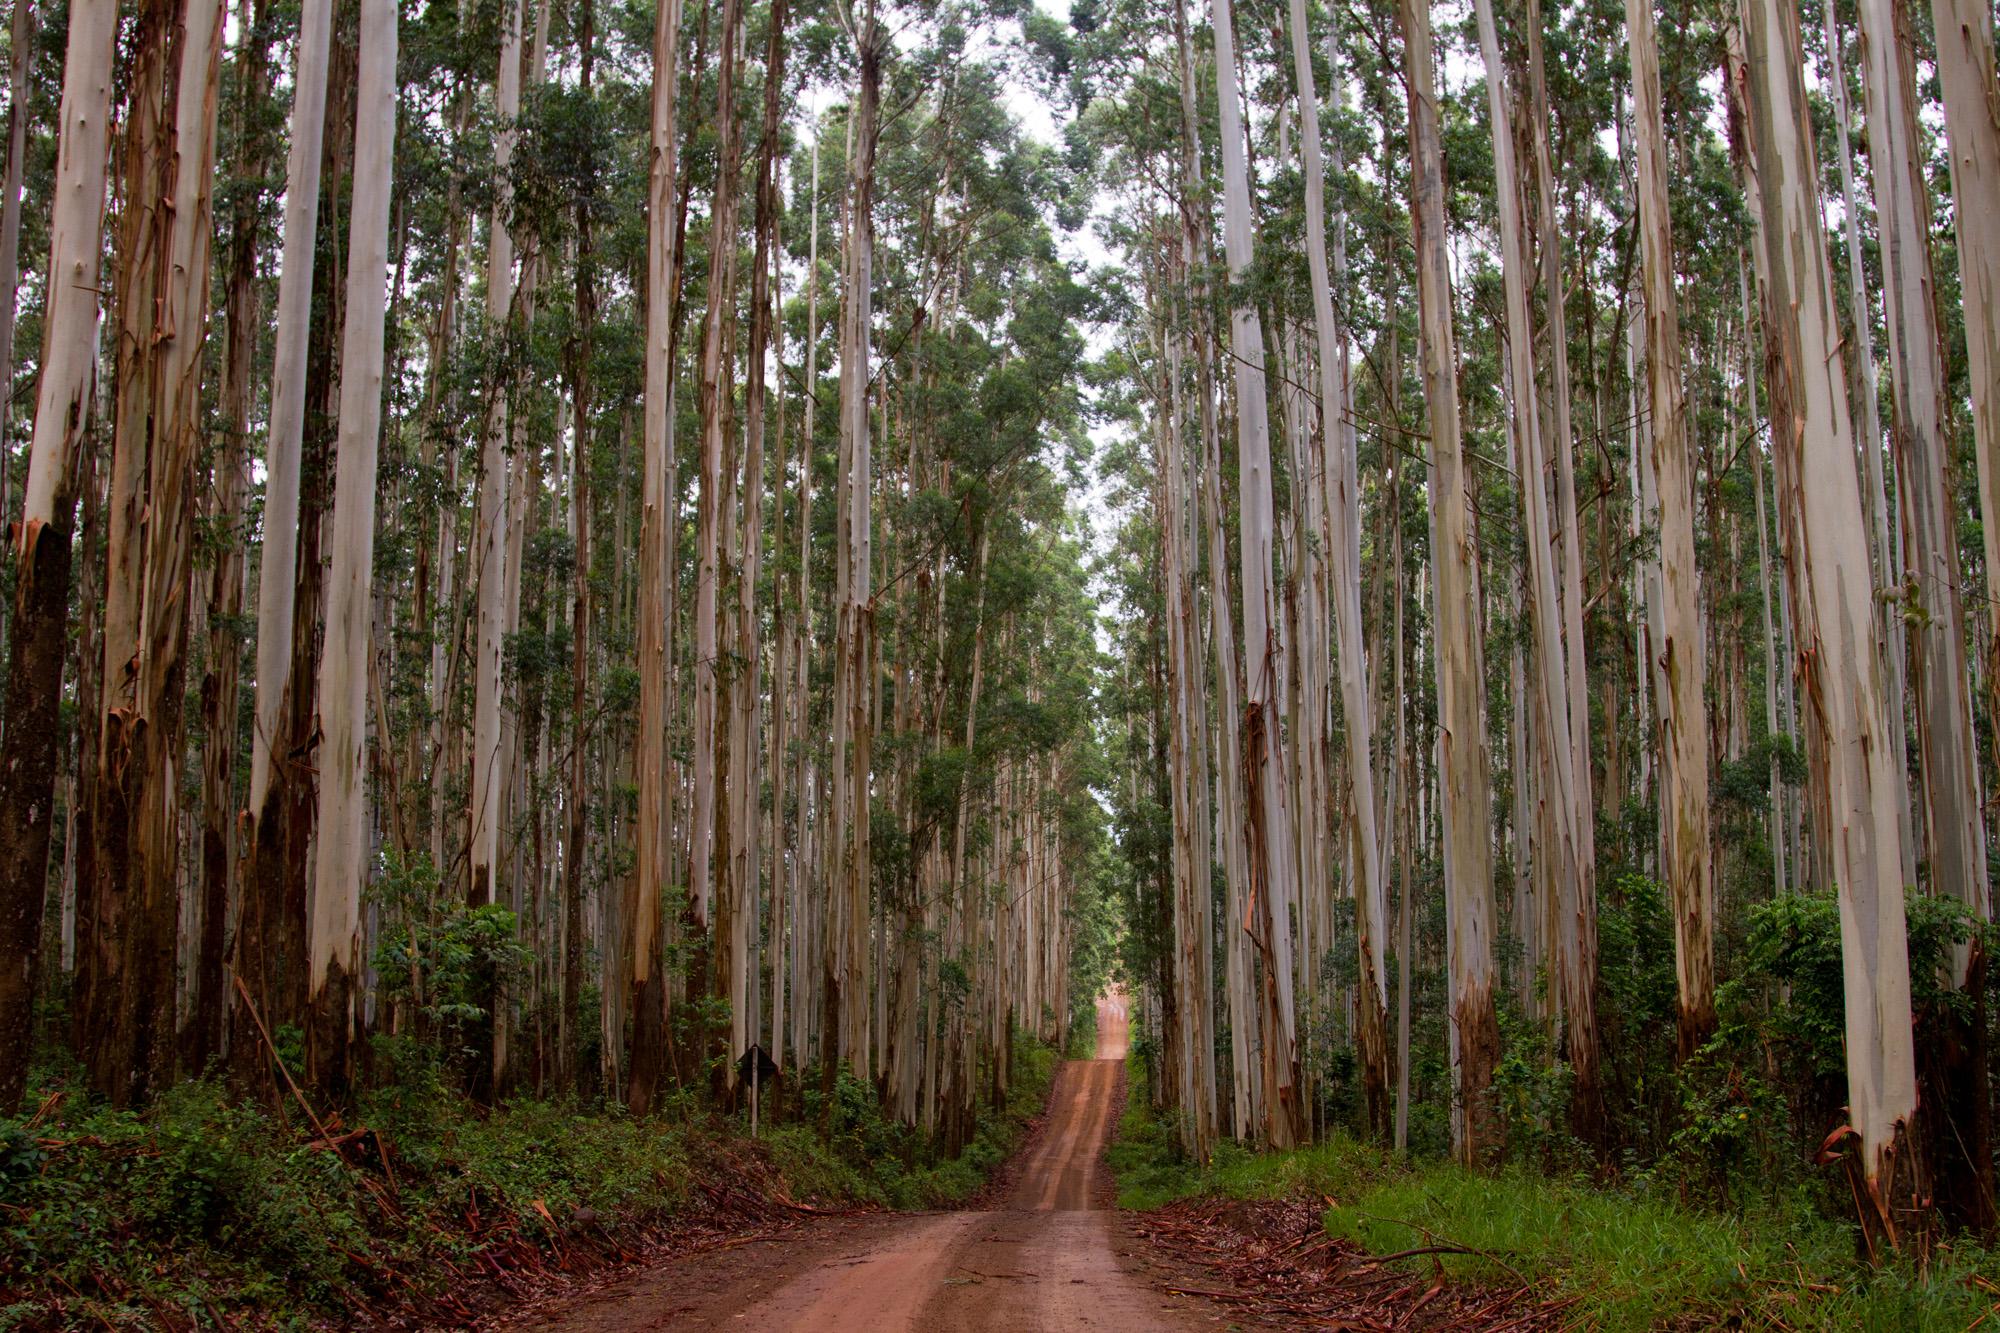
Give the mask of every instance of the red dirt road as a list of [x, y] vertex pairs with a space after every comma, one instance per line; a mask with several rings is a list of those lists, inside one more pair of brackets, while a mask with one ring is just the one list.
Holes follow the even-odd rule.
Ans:
[[1165, 1294], [1146, 1281], [1128, 1256], [1137, 1247], [1116, 1215], [1095, 1202], [1108, 1194], [1099, 1160], [1117, 1113], [1127, 1025], [1123, 1002], [1114, 998], [1100, 1002], [1098, 1059], [1063, 1063], [1051, 1093], [1049, 1119], [1015, 1165], [1014, 1182], [1003, 1203], [985, 1211], [845, 1219], [800, 1235], [659, 1265], [564, 1309], [540, 1314], [533, 1326], [585, 1333], [656, 1329], [813, 1330], [817, 1333], [897, 1333], [901, 1330], [1094, 1330], [1129, 1333], [1213, 1327], [1213, 1317], [1187, 1297]]

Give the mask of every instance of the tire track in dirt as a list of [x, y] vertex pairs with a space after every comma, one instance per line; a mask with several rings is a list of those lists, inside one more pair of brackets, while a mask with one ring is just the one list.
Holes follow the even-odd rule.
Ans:
[[1117, 1110], [1128, 1023], [1122, 996], [1100, 1000], [1098, 1059], [1064, 1062], [1058, 1072], [1047, 1120], [1018, 1163], [1005, 1203], [987, 1210], [866, 1219], [793, 1246], [771, 1241], [749, 1245], [706, 1264], [693, 1260], [659, 1265], [537, 1325], [571, 1333], [620, 1333], [649, 1328], [795, 1330], [831, 1333], [901, 1333], [905, 1330], [1026, 1333], [1078, 1329], [1117, 1333], [1173, 1333], [1213, 1325], [1190, 1300], [1156, 1291], [1120, 1254], [1132, 1247], [1114, 1212], [1098, 1208], [1101, 1156]]

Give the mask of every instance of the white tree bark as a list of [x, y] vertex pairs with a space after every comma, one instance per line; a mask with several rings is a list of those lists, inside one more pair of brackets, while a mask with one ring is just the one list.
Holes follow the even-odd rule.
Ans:
[[1827, 830], [1841, 915], [1850, 1121], [1860, 1140], [1863, 1170], [1884, 1225], [1896, 1143], [1917, 1109], [1899, 823], [1889, 768], [1902, 763], [1877, 649], [1865, 518], [1851, 458], [1852, 425], [1816, 188], [1818, 175], [1801, 73], [1803, 65], [1796, 10], [1788, 0], [1742, 0], [1749, 105], [1761, 202], [1760, 279], [1768, 288], [1767, 310], [1796, 312], [1765, 330], [1780, 508], [1784, 515], [1804, 709], [1816, 722], [1817, 763], [1825, 775], [1821, 825]]
[[1488, 839], [1491, 787], [1486, 741], [1478, 579], [1458, 396], [1433, 38], [1429, 10], [1423, 0], [1398, 0], [1410, 118], [1413, 224], [1417, 261], [1424, 382], [1430, 420], [1430, 495], [1438, 722], [1438, 766], [1443, 827], [1443, 868], [1447, 900], [1451, 1057], [1456, 1098], [1454, 1155], [1468, 1164], [1478, 1164], [1497, 1143], [1498, 1125], [1489, 1097], [1499, 1044], [1493, 993], [1491, 847]]
[[[1266, 1081], [1265, 1136], [1272, 1147], [1291, 1147], [1305, 1131], [1294, 1013], [1291, 911], [1299, 897], [1292, 836], [1292, 800], [1286, 788], [1281, 725], [1281, 651], [1272, 572], [1275, 528], [1262, 326], [1255, 305], [1238, 301], [1231, 309], [1231, 336], [1237, 408], [1241, 575], [1245, 623], [1245, 690], [1243, 715], [1249, 765], [1244, 775], [1250, 843], [1253, 928], [1264, 963], [1264, 1073]], [[1224, 195], [1224, 246], [1231, 282], [1246, 282], [1252, 258], [1249, 188], [1229, 0], [1213, 0]]]
[[255, 714], [248, 806], [253, 815], [261, 810], [270, 786], [281, 711], [293, 657], [292, 631], [297, 578], [297, 538], [302, 444], [330, 36], [332, 0], [303, 0], [295, 59], [274, 357], [258, 587]]
[[[477, 585], [472, 753], [469, 791], [470, 895], [478, 903], [499, 902], [497, 881], [506, 763], [502, 740], [502, 659], [507, 618], [507, 553], [509, 549], [509, 432], [506, 376], [496, 374], [484, 426], [474, 559]], [[496, 109], [500, 124], [494, 138], [495, 176], [500, 182], [491, 216], [487, 265], [486, 317], [488, 337], [497, 343], [504, 340], [514, 297], [514, 240], [506, 220], [509, 197], [505, 182], [511, 166], [520, 109], [523, 27], [522, 0], [511, 0], [503, 20], [500, 60], [496, 81]]]
[[[1942, 88], [1968, 359], [1974, 448], [1983, 522], [1984, 564], [1989, 598], [2000, 581], [2000, 120], [1994, 115], [2000, 99], [1990, 7], [1978, 0], [1931, 0], [1939, 81]], [[2000, 616], [1988, 611], [1984, 658], [1989, 687], [2000, 679]]]
[[338, 426], [326, 640], [318, 693], [320, 748], [316, 864], [308, 926], [309, 988], [318, 1023], [339, 1026], [343, 1054], [362, 975], [360, 920], [370, 849], [365, 781], [376, 476], [382, 409], [389, 223], [397, 108], [398, 0], [363, 0], [358, 47], [357, 118]]
[[[1201, 488], [1202, 534], [1207, 548], [1209, 651], [1215, 693], [1214, 840], [1220, 844], [1228, 922], [1224, 932], [1226, 1013], [1232, 1037], [1231, 1131], [1239, 1140], [1251, 1137], [1263, 1111], [1254, 1059], [1259, 1023], [1250, 1001], [1247, 937], [1241, 929], [1249, 874], [1241, 773], [1239, 669], [1236, 656], [1233, 603], [1221, 517], [1221, 459], [1214, 380], [1215, 339], [1202, 284], [1188, 309], [1196, 344], [1198, 427], [1202, 453], [1190, 465], [1197, 469]], [[1182, 118], [1183, 188], [1190, 197], [1182, 206], [1181, 268], [1190, 274], [1206, 268], [1211, 261], [1196, 91], [1196, 71], [1184, 0], [1177, 0], [1174, 16]]]
[[626, 1103], [637, 1114], [649, 1109], [657, 1080], [664, 1009], [660, 959], [661, 899], [670, 878], [669, 780], [666, 742], [671, 626], [668, 592], [671, 532], [678, 522], [674, 493], [674, 376], [671, 354], [677, 140], [676, 115], [681, 0], [664, 0], [657, 9], [653, 55], [645, 341], [645, 389], [638, 593], [638, 668], [640, 679], [637, 750], [636, 864], [631, 882], [628, 977], [633, 1017], [632, 1070]]
[[37, 527], [56, 521], [56, 496], [74, 466], [95, 397], [106, 176], [112, 108], [113, 62], [118, 16], [116, 0], [71, 0], [64, 81], [59, 116], [56, 174], [49, 223], [49, 276], [35, 414], [21, 524], [15, 538], [25, 552]]
[[[1352, 418], [1348, 343], [1335, 315], [1325, 233], [1325, 175], [1305, 0], [1289, 0], [1294, 70], [1301, 115], [1301, 140], [1305, 182], [1306, 246], [1317, 340], [1328, 531], [1324, 534], [1331, 561], [1331, 595], [1346, 745], [1346, 769], [1360, 981], [1358, 1035], [1365, 1082], [1371, 1091], [1371, 1116], [1383, 1118], [1375, 1104], [1386, 1095], [1389, 1067], [1386, 1045], [1387, 997], [1386, 977], [1387, 895], [1376, 803], [1372, 702], [1369, 695], [1362, 628], [1358, 446]], [[1341, 109], [1338, 64], [1334, 65], [1335, 111]], [[1301, 819], [1317, 818], [1317, 812], [1300, 811]], [[1344, 246], [1340, 277], [1346, 279]]]
[[[1874, 347], [1871, 308], [1862, 246], [1858, 198], [1852, 161], [1848, 87], [1833, 6], [1825, 7], [1829, 75], [1835, 111], [1835, 143], [1838, 150], [1849, 283], [1849, 302], [1861, 399], [1855, 439], [1868, 515], [1880, 630], [1877, 637], [1889, 675], [1888, 709], [1894, 735], [1908, 736], [1905, 706], [1908, 680], [1905, 638], [1894, 601], [1902, 562], [1900, 530], [1891, 524], [1887, 499], [1877, 361]], [[1898, 785], [1904, 882], [1916, 883], [1917, 834], [1913, 823], [1911, 794], [1906, 764], [1884, 777]]]
[[[1898, 463], [1898, 497], [1906, 540], [1906, 567], [1915, 605], [1901, 608], [1915, 646], [1915, 684], [1923, 793], [1921, 828], [1932, 889], [1964, 903], [1982, 922], [1992, 915], [1966, 659], [1954, 510], [1945, 485], [1951, 443], [1946, 433], [1942, 349], [1929, 232], [1932, 214], [1923, 172], [1924, 152], [1916, 121], [1913, 57], [1893, 0], [1860, 0], [1870, 157], [1880, 232], [1892, 386], [1892, 448]], [[1965, 986], [1972, 949], [1963, 943], [1955, 950], [1954, 984]]]
[[1634, 76], [1634, 123], [1646, 338], [1649, 462], [1658, 489], [1660, 638], [1651, 645], [1664, 687], [1659, 699], [1659, 747], [1664, 770], [1662, 818], [1664, 873], [1674, 914], [1678, 995], [1679, 1053], [1683, 1060], [1693, 1055], [1714, 1025], [1713, 898], [1709, 828], [1707, 712], [1703, 695], [1706, 673], [1693, 534], [1693, 494], [1668, 193], [1668, 172], [1652, 0], [1625, 0]]
[[836, 899], [829, 917], [830, 972], [839, 1006], [838, 1051], [832, 1054], [863, 1076], [870, 1070], [870, 821], [874, 700], [871, 501], [873, 478], [869, 413], [871, 375], [874, 177], [879, 123], [880, 67], [889, 42], [869, 3], [852, 34], [860, 66], [851, 122], [840, 381], [841, 471], [838, 495], [837, 609], [833, 747], [835, 819], [843, 827], [831, 847], [837, 856], [828, 879]]

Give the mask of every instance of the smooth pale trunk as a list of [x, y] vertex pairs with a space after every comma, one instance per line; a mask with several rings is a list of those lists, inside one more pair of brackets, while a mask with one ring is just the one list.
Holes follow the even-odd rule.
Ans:
[[1646, 337], [1648, 458], [1658, 493], [1660, 636], [1651, 646], [1664, 687], [1659, 698], [1659, 748], [1663, 766], [1663, 869], [1674, 916], [1679, 1056], [1684, 1060], [1695, 1054], [1714, 1027], [1714, 904], [1710, 865], [1707, 716], [1703, 692], [1706, 677], [1693, 532], [1693, 486], [1685, 399], [1681, 379], [1681, 345], [1668, 195], [1668, 172], [1652, 0], [1625, 0], [1634, 76], [1634, 125]]
[[[1245, 679], [1243, 709], [1247, 770], [1243, 776], [1251, 850], [1250, 915], [1246, 921], [1263, 959], [1265, 1113], [1262, 1132], [1273, 1147], [1291, 1147], [1304, 1131], [1295, 1028], [1291, 912], [1299, 896], [1291, 831], [1291, 798], [1286, 789], [1279, 710], [1282, 697], [1278, 621], [1271, 578], [1275, 529], [1262, 325], [1255, 306], [1237, 303], [1231, 309], [1231, 344], [1236, 392]], [[1229, 0], [1213, 0], [1224, 185], [1224, 249], [1232, 282], [1246, 281], [1251, 262], [1250, 204]]]
[[296, 582], [300, 472], [323, 143], [332, 0], [303, 0], [295, 61], [275, 339], [258, 588], [255, 710], [249, 808], [255, 818], [270, 787], [282, 707], [293, 656], [292, 636]]
[[1543, 956], [1553, 962], [1580, 1106], [1594, 1107], [1597, 1100], [1594, 998], [1578, 974], [1582, 905], [1588, 891], [1577, 809], [1589, 801], [1579, 798], [1562, 619], [1555, 562], [1556, 548], [1545, 478], [1548, 471], [1537, 389], [1529, 289], [1530, 264], [1508, 96], [1491, 0], [1479, 0], [1475, 7], [1485, 65], [1502, 248], [1512, 431], [1517, 459], [1526, 543], [1527, 607], [1534, 650], [1528, 684], [1536, 802], [1525, 830], [1533, 880], [1542, 886], [1540, 907], [1556, 928]]
[[350, 1042], [362, 975], [360, 923], [363, 889], [369, 877], [368, 807], [365, 788], [372, 564], [384, 363], [385, 286], [396, 113], [397, 0], [363, 0], [358, 50], [357, 119], [333, 514], [332, 567], [327, 588], [327, 633], [317, 699], [320, 730], [317, 859], [307, 926], [310, 1004], [308, 1068], [319, 1088], [336, 1093], [347, 1085], [352, 1054]]
[[[1781, 730], [1779, 705], [1780, 655], [1775, 624], [1770, 566], [1770, 524], [1767, 498], [1766, 465], [1760, 446], [1752, 455], [1755, 519], [1758, 529], [1759, 591], [1765, 654], [1766, 737], [1773, 742], [1788, 734]], [[1773, 853], [1774, 894], [1782, 896], [1789, 892], [1784, 790], [1781, 779], [1779, 757], [1773, 750], [1768, 773], [1770, 804], [1767, 839]], [[1753, 345], [1750, 328], [1748, 292], [1739, 257], [1739, 281], [1744, 321], [1742, 379], [1743, 390], [1749, 399], [1745, 422], [1738, 429], [1753, 429], [1757, 419]]]
[[[1174, 977], [1181, 1038], [1179, 1102], [1186, 1145], [1198, 1160], [1208, 1160], [1216, 1130], [1212, 1031], [1208, 1020], [1212, 1005], [1209, 890], [1212, 872], [1209, 837], [1206, 703], [1194, 588], [1188, 561], [1192, 538], [1187, 457], [1183, 440], [1179, 386], [1184, 367], [1179, 342], [1157, 321], [1152, 331], [1156, 357], [1165, 378], [1156, 387], [1155, 446], [1156, 503], [1160, 513], [1160, 548], [1166, 600], [1169, 690], [1174, 711], [1170, 731], [1169, 782], [1173, 824]], [[1149, 305], [1157, 305], [1158, 293], [1149, 293]]]
[[1480, 646], [1477, 558], [1470, 520], [1470, 490], [1461, 435], [1432, 31], [1428, 7], [1417, 0], [1398, 0], [1409, 102], [1412, 173], [1412, 218], [1416, 250], [1425, 391], [1430, 420], [1431, 547], [1433, 556], [1438, 714], [1438, 764], [1447, 914], [1451, 1057], [1456, 1102], [1454, 1156], [1476, 1166], [1497, 1146], [1501, 1130], [1489, 1098], [1499, 1043], [1493, 993], [1491, 848], [1487, 837], [1491, 792], [1485, 730], [1484, 676]]
[[[1592, 792], [1593, 770], [1579, 508], [1576, 494], [1575, 451], [1562, 244], [1556, 221], [1557, 186], [1550, 144], [1550, 114], [1543, 55], [1543, 17], [1538, 0], [1526, 4], [1530, 136], [1533, 150], [1545, 309], [1550, 433], [1544, 451], [1554, 459], [1556, 515], [1561, 558], [1562, 632], [1566, 657], [1577, 880], [1565, 886], [1559, 938], [1572, 1061], [1599, 1059], [1595, 998], [1599, 968], [1596, 888], [1596, 806]], [[1598, 1110], [1587, 1097], [1576, 1105], [1587, 1122]]]
[[[1962, 903], [1981, 921], [1991, 917], [1986, 844], [1977, 771], [1959, 584], [1961, 568], [1946, 477], [1949, 459], [1942, 350], [1929, 232], [1932, 211], [1923, 172], [1923, 149], [1916, 121], [1913, 58], [1893, 0], [1860, 0], [1872, 169], [1880, 232], [1893, 407], [1892, 448], [1898, 463], [1898, 496], [1905, 534], [1910, 604], [1901, 609], [1911, 628], [1925, 818], [1922, 826], [1932, 889]], [[1972, 950], [1963, 944], [1955, 951], [1954, 982], [1964, 987]]]
[[[782, 122], [786, 13], [781, 0], [771, 14], [765, 59], [766, 88], [757, 198], [757, 238], [752, 297], [753, 319], [747, 389], [753, 460], [747, 472], [756, 488], [763, 485], [761, 425], [765, 408], [766, 348], [777, 365], [783, 367], [783, 309], [781, 223], [784, 202], [778, 153]], [[792, 626], [786, 624], [783, 592], [774, 587], [771, 613], [774, 626], [773, 677], [769, 703], [768, 755], [764, 759], [772, 789], [768, 818], [771, 982], [769, 1051], [774, 1064], [783, 1065], [787, 912], [783, 880], [792, 849], [786, 825], [790, 700], [788, 685]], [[784, 504], [788, 458], [782, 375], [776, 398], [776, 466], [772, 477], [770, 526], [775, 550], [782, 555], [784, 544]], [[746, 589], [757, 588], [764, 526], [761, 510], [752, 535], [746, 541]], [[742, 640], [761, 667], [763, 650], [748, 591]], [[758, 978], [750, 974], [743, 983], [754, 990]], [[748, 691], [754, 705], [758, 692], [754, 682]]]
[[639, 702], [636, 752], [638, 808], [635, 820], [636, 863], [630, 884], [627, 980], [632, 1027], [627, 1106], [635, 1115], [649, 1112], [664, 1059], [665, 992], [661, 972], [661, 910], [669, 875], [669, 779], [666, 742], [671, 623], [668, 597], [669, 533], [678, 520], [674, 500], [674, 380], [672, 363], [673, 239], [677, 169], [676, 106], [680, 0], [663, 0], [657, 9], [654, 39], [646, 298], [644, 419], [637, 615]]
[[[1325, 235], [1325, 181], [1318, 110], [1304, 0], [1290, 0], [1289, 11], [1294, 70], [1301, 115], [1301, 140], [1305, 179], [1306, 246], [1318, 348], [1323, 459], [1331, 462], [1325, 469], [1327, 544], [1332, 565], [1330, 584], [1346, 748], [1347, 801], [1360, 979], [1358, 1036], [1372, 1118], [1380, 1131], [1389, 1073], [1385, 1036], [1387, 1005], [1385, 946], [1387, 933], [1386, 888], [1375, 798], [1372, 707], [1367, 684], [1362, 630], [1358, 446], [1352, 420], [1347, 340], [1335, 317]], [[1336, 110], [1341, 105], [1335, 64]], [[1300, 811], [1301, 819], [1315, 819], [1317, 812]], [[1340, 279], [1347, 279], [1343, 252]]]
[[[1239, 1141], [1252, 1137], [1263, 1110], [1254, 1058], [1259, 1022], [1249, 999], [1249, 965], [1243, 921], [1249, 875], [1241, 771], [1239, 680], [1230, 584], [1220, 509], [1221, 461], [1214, 382], [1215, 335], [1206, 300], [1191, 304], [1189, 319], [1195, 331], [1199, 428], [1202, 453], [1189, 461], [1200, 477], [1203, 538], [1209, 575], [1209, 655], [1215, 690], [1214, 840], [1221, 844], [1227, 918], [1224, 929], [1225, 999], [1232, 1054], [1230, 1131]], [[1199, 196], [1203, 190], [1194, 60], [1184, 0], [1177, 0], [1174, 17], [1182, 119], [1182, 159], [1187, 189]], [[1211, 261], [1205, 209], [1182, 208], [1182, 269], [1192, 275]]]
[[[474, 654], [474, 708], [469, 803], [470, 872], [469, 901], [475, 906], [499, 901], [497, 879], [506, 764], [502, 746], [501, 666], [507, 617], [507, 554], [509, 547], [508, 377], [503, 373], [493, 376], [482, 439], [474, 570], [477, 582]], [[522, 0], [512, 0], [502, 20], [500, 61], [496, 81], [496, 109], [500, 123], [494, 138], [495, 177], [502, 183], [491, 214], [487, 267], [486, 335], [497, 344], [505, 340], [514, 298], [514, 239], [507, 222], [509, 207], [506, 184], [514, 151], [521, 98]]]
[[[1852, 158], [1848, 87], [1832, 5], [1826, 7], [1825, 16], [1843, 209], [1849, 281], [1849, 311], [1861, 392], [1855, 438], [1870, 529], [1879, 621], [1878, 640], [1889, 673], [1888, 708], [1894, 735], [1908, 736], [1905, 702], [1909, 680], [1904, 630], [1896, 604], [1901, 582], [1903, 529], [1892, 525], [1887, 498], [1877, 362]], [[1919, 836], [1914, 824], [1907, 765], [1898, 765], [1891, 776], [1898, 787], [1903, 877], [1907, 885], [1916, 883]], [[1871, 162], [1879, 147], [1875, 142], [1876, 111], [1871, 91], [1869, 105]], [[1893, 200], [1877, 198], [1878, 215], [1884, 215]], [[1892, 154], [1907, 150], [1907, 139], [1888, 147]], [[1881, 196], [1883, 179], [1877, 171], [1877, 194]], [[1895, 301], [1896, 293], [1887, 290], [1884, 300]], [[1878, 216], [1878, 230], [1887, 222], [1886, 216]], [[1903, 478], [1898, 492], [1911, 483]], [[1893, 323], [1893, 308], [1885, 312]]]
[[1879, 1222], [1887, 1232], [1897, 1143], [1917, 1110], [1899, 821], [1890, 769], [1901, 767], [1877, 653], [1865, 521], [1851, 456], [1846, 380], [1816, 192], [1819, 171], [1808, 130], [1797, 13], [1788, 0], [1743, 0], [1750, 109], [1761, 205], [1760, 278], [1768, 290], [1767, 310], [1796, 312], [1765, 330], [1779, 496], [1785, 531], [1804, 708], [1818, 720], [1816, 764], [1825, 772], [1821, 810], [1840, 907], [1850, 1122], [1859, 1139], [1863, 1172]]
[[[1938, 78], [1942, 92], [1972, 409], [1972, 433], [1982, 514], [1984, 564], [1989, 598], [2000, 577], [2000, 436], [2000, 119], [1994, 114], [2000, 98], [1990, 7], [1981, 0], [1931, 0]], [[2000, 679], [2000, 618], [1988, 607], [1983, 657], [1989, 688]]]
[[[799, 515], [795, 545], [800, 554], [795, 614], [797, 618], [794, 711], [802, 737], [810, 726], [810, 670], [813, 635], [810, 588], [810, 539], [818, 376], [819, 214], [819, 141], [816, 133], [811, 150], [810, 212], [807, 276], [806, 365], [799, 485]], [[795, 987], [791, 1041], [797, 1065], [802, 1068], [808, 1061], [819, 970], [809, 964], [818, 956], [811, 933], [823, 923], [823, 911], [810, 910], [808, 900], [811, 895], [810, 868], [818, 864], [812, 845], [812, 815], [819, 791], [811, 755], [816, 746], [799, 745], [795, 773], [797, 846], [787, 883], [793, 919], [790, 965]]]
[[732, 255], [736, 237], [734, 114], [736, 33], [742, 17], [739, 0], [723, 0], [715, 130], [721, 156], [708, 228], [711, 276], [700, 372], [701, 458], [697, 508], [697, 583], [695, 593], [694, 721], [690, 891], [694, 930], [708, 929], [714, 892], [718, 770], [732, 760], [727, 735], [721, 723], [719, 624], [721, 585], [724, 469], [735, 464], [729, 445], [730, 412], [723, 361], [734, 349], [725, 347], [725, 335], [733, 321]]
[[836, 605], [834, 755], [836, 823], [843, 826], [831, 846], [837, 854], [829, 886], [838, 899], [830, 941], [831, 1003], [838, 1004], [838, 1056], [863, 1075], [870, 1068], [870, 790], [874, 705], [871, 496], [873, 483], [869, 406], [872, 325], [873, 201], [881, 59], [887, 35], [877, 28], [871, 3], [859, 29], [859, 74], [849, 171], [848, 223], [843, 249], [845, 287], [841, 347], [840, 416], [843, 469], [839, 497]]
[[[1922, 783], [1919, 827], [1931, 892], [1959, 902], [1977, 922], [1991, 919], [1990, 885], [1960, 591], [1961, 565], [1947, 480], [1950, 458], [1942, 345], [1929, 231], [1932, 215], [1915, 106], [1914, 54], [1894, 0], [1860, 0], [1872, 174], [1877, 205], [1892, 391], [1891, 441], [1905, 544], [1905, 605], [1896, 608], [1910, 635]], [[1928, 1125], [1939, 1205], [1952, 1220], [1983, 1231], [1993, 1226], [1990, 1096], [1984, 1033], [1984, 950], [1970, 942], [1955, 944], [1948, 973], [1970, 1012], [1929, 1015], [1923, 1067], [1931, 1118]]]
[[1528, 0], [1526, 13], [1530, 93], [1530, 123], [1534, 153], [1551, 390], [1552, 437], [1547, 443], [1555, 462], [1557, 513], [1562, 559], [1563, 630], [1568, 657], [1570, 729], [1575, 779], [1577, 852], [1583, 871], [1583, 895], [1577, 907], [1571, 948], [1577, 952], [1572, 983], [1594, 987], [1597, 970], [1595, 879], [1595, 806], [1591, 793], [1592, 768], [1580, 524], [1575, 479], [1571, 394], [1562, 249], [1555, 216], [1556, 183], [1549, 138], [1550, 117], [1544, 69], [1541, 8], [1538, 0]]

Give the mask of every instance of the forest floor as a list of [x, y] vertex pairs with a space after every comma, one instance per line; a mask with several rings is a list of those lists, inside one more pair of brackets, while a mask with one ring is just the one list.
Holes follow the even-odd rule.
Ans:
[[1396, 1267], [1325, 1233], [1317, 1201], [1183, 1202], [1148, 1212], [1118, 1211], [1104, 1153], [1124, 1111], [1126, 1023], [1123, 1004], [1114, 998], [1100, 1005], [1096, 1059], [1067, 1061], [1056, 1074], [1046, 1114], [1029, 1141], [987, 1191], [985, 1207], [961, 1211], [813, 1218], [735, 1237], [663, 1259], [593, 1290], [520, 1308], [497, 1326], [504, 1329], [545, 1328], [571, 1333], [632, 1333], [637, 1330], [750, 1328], [894, 1333], [899, 1330], [1101, 1330], [1105, 1333], [1312, 1325], [1361, 1330], [1444, 1328], [1522, 1330], [1559, 1327], [1568, 1301], [1550, 1300], [1524, 1283], [1495, 1288]]

